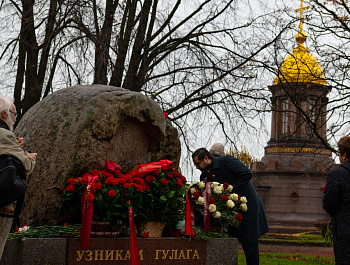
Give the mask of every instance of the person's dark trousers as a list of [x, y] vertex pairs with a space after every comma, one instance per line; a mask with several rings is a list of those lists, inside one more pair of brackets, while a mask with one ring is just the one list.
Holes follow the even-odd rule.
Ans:
[[258, 241], [256, 241], [249, 245], [244, 247], [243, 248], [245, 254], [246, 260], [246, 264], [249, 265], [259, 265], [259, 254]]

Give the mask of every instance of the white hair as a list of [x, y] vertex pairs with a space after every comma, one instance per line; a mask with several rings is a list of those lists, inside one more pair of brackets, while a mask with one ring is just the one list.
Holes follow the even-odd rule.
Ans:
[[2, 96], [0, 96], [0, 113], [4, 110], [8, 113], [13, 103], [13, 100], [10, 99], [6, 97]]

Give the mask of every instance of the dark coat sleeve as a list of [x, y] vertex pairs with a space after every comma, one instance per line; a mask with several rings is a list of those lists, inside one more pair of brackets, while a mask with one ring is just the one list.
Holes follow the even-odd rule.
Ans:
[[327, 180], [326, 187], [324, 191], [323, 203], [323, 207], [327, 213], [331, 215], [333, 217], [334, 215], [337, 211], [337, 206], [339, 205], [340, 193], [339, 183], [339, 179], [336, 172], [332, 171], [328, 174]]

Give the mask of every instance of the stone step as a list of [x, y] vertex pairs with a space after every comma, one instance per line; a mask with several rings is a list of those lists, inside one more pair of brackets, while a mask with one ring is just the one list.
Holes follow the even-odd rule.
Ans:
[[282, 234], [298, 234], [302, 233], [315, 234], [319, 234], [320, 232], [320, 230], [318, 228], [309, 226], [299, 226], [281, 225], [269, 225], [269, 229], [270, 229], [269, 233]]

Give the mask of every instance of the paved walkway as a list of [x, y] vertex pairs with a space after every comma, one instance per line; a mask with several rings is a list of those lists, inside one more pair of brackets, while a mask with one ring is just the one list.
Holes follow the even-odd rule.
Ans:
[[[277, 245], [265, 244], [259, 243], [259, 251], [261, 252], [274, 253], [295, 254], [309, 255], [316, 256], [328, 257], [332, 257], [334, 258], [333, 248], [331, 247], [311, 247], [299, 246]], [[238, 251], [243, 251], [239, 243]]]

